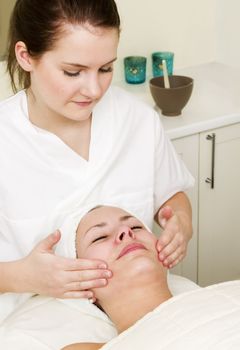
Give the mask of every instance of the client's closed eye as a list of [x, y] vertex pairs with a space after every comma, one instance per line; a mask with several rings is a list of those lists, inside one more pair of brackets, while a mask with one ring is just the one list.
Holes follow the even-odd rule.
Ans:
[[131, 229], [132, 230], [138, 230], [143, 229], [143, 227], [141, 226], [134, 225], [136, 226], [132, 226]]
[[100, 240], [102, 240], [108, 237], [106, 236], [108, 235], [104, 235], [100, 236], [96, 238], [91, 242], [94, 243]]

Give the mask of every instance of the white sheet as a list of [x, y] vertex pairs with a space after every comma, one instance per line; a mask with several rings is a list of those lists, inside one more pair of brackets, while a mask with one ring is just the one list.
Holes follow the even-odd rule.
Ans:
[[232, 281], [204, 288], [197, 289], [180, 295], [169, 300], [161, 305], [152, 312], [147, 315], [130, 328], [104, 346], [101, 350], [131, 350], [135, 349], [140, 350], [232, 350], [240, 350], [240, 281]]
[[[28, 300], [21, 307], [5, 320], [0, 328], [0, 348], [6, 350], [56, 350], [70, 343], [85, 341], [102, 342], [108, 341], [117, 335], [114, 327], [105, 314], [87, 301], [56, 300], [51, 298], [37, 296]], [[201, 288], [188, 279], [178, 276], [170, 274], [168, 278], [170, 288], [173, 294], [178, 295], [186, 291], [198, 289]], [[81, 319], [78, 313], [82, 313]]]

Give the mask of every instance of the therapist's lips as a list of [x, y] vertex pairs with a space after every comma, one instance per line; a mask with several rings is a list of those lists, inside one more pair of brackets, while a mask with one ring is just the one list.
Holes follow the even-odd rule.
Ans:
[[80, 102], [74, 101], [74, 103], [80, 107], [86, 107], [90, 106], [93, 102], [94, 101], [78, 101]]
[[132, 243], [123, 248], [119, 255], [117, 259], [118, 259], [127, 254], [133, 251], [138, 250], [146, 250], [145, 246], [143, 244], [139, 243]]

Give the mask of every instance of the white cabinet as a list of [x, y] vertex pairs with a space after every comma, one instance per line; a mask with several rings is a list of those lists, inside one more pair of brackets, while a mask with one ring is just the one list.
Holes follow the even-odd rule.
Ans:
[[[198, 281], [200, 285], [206, 285], [223, 281], [240, 278], [240, 208], [239, 204], [240, 198], [240, 124], [233, 124], [233, 125], [209, 131], [200, 135], [199, 184], [199, 248]], [[214, 185], [212, 189], [210, 184], [205, 182], [206, 178], [211, 178], [212, 157], [213, 145], [209, 137], [215, 135], [214, 179]]]
[[198, 240], [198, 234], [197, 236], [198, 228], [198, 185], [197, 187], [198, 179], [198, 152], [199, 138], [198, 134], [194, 135], [172, 141], [177, 152], [188, 168], [191, 173], [194, 177], [196, 182], [196, 186], [188, 190], [187, 193], [191, 202], [193, 214], [193, 237], [189, 243], [187, 255], [184, 260], [173, 269], [172, 272], [190, 279], [197, 283], [197, 272]]
[[[173, 141], [174, 146], [195, 178], [196, 186], [188, 192], [192, 204], [193, 214], [193, 218], [194, 236], [189, 246], [187, 258], [178, 266], [174, 270], [174, 272], [196, 281], [202, 286], [233, 279], [240, 279], [240, 209], [238, 204], [240, 199], [240, 123], [231, 125], [182, 138]], [[210, 179], [214, 181], [213, 189], [209, 181]], [[212, 138], [213, 134], [215, 138], [215, 144]]]

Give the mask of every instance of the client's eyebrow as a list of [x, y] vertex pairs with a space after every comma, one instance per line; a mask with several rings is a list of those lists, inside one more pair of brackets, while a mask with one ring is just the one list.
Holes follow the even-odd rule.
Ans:
[[[86, 231], [84, 236], [86, 236], [88, 232], [94, 228], [100, 228], [105, 227], [109, 224], [106, 222], [102, 222], [100, 223], [99, 223], [90, 227], [87, 231]], [[123, 215], [125, 216], [121, 216], [119, 219], [120, 222], [126, 221], [131, 218], [133, 218], [133, 216], [131, 215]]]

